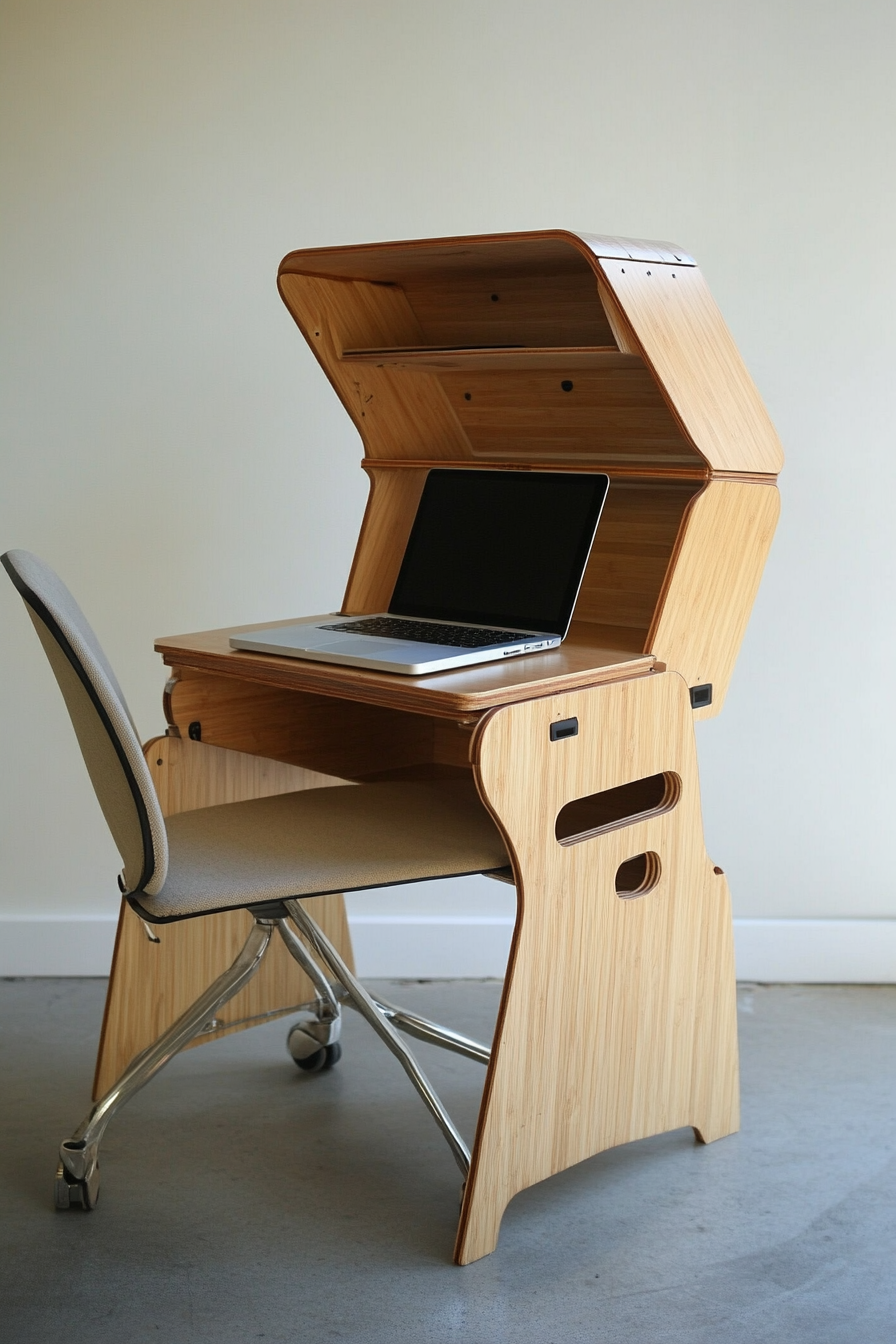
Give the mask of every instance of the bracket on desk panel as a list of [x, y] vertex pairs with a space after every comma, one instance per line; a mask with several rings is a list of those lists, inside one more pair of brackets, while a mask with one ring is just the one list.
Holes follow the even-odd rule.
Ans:
[[570, 738], [578, 735], [579, 727], [577, 716], [550, 723], [550, 741], [555, 742]]
[[175, 672], [167, 680], [163, 691], [162, 704], [166, 722], [166, 736], [174, 738], [181, 738], [181, 732], [175, 720], [172, 705], [172, 695], [180, 679], [179, 673]]

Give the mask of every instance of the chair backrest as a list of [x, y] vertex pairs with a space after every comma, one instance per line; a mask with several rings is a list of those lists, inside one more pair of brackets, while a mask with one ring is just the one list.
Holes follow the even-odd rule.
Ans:
[[168, 847], [164, 820], [135, 727], [119, 684], [79, 606], [55, 572], [37, 557], [25, 550], [11, 550], [0, 558], [25, 603], [62, 692], [95, 792], [124, 864], [123, 878], [128, 892], [141, 891], [155, 895], [164, 884], [168, 863]]

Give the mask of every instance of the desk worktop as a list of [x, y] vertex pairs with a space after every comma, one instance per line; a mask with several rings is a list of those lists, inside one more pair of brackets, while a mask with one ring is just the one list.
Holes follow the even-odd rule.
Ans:
[[233, 650], [228, 638], [238, 632], [293, 623], [287, 620], [168, 637], [157, 640], [155, 647], [169, 666], [208, 672], [221, 676], [451, 719], [475, 714], [498, 706], [659, 670], [653, 655], [638, 652], [643, 634], [632, 629], [576, 623], [559, 649], [497, 662], [422, 676], [407, 676], [297, 658]]

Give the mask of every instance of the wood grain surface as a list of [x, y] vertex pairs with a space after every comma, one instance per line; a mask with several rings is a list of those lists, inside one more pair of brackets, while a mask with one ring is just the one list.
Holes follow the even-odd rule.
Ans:
[[169, 721], [185, 739], [193, 731], [205, 743], [300, 766], [320, 784], [392, 777], [432, 777], [441, 773], [426, 766], [449, 766], [469, 769], [469, 733], [463, 723], [300, 691], [288, 690], [185, 669], [169, 683], [167, 706]]
[[340, 359], [345, 346], [392, 344], [420, 338], [419, 327], [403, 291], [398, 287], [284, 274], [280, 282], [282, 296], [360, 434], [368, 457], [420, 457], [422, 447], [432, 460], [469, 456], [469, 445], [435, 375], [409, 377], [391, 368], [345, 363]]
[[603, 275], [637, 339], [638, 346], [687, 436], [712, 469], [778, 474], [784, 461], [778, 436], [726, 325], [699, 270], [645, 262], [604, 260], [600, 263]]
[[690, 686], [712, 683], [712, 705], [696, 711], [696, 718], [713, 717], [721, 711], [759, 585], [777, 522], [780, 506], [779, 492], [772, 482], [760, 484], [729, 480], [712, 480], [689, 504], [655, 618], [645, 644], [666, 666], [679, 670]]
[[[517, 879], [518, 917], [458, 1233], [456, 1259], [464, 1265], [494, 1249], [503, 1210], [515, 1193], [606, 1148], [683, 1126], [692, 1126], [705, 1143], [734, 1131], [739, 1124], [734, 969], [730, 903], [725, 877], [705, 855], [693, 725], [687, 685], [678, 674], [664, 673], [506, 707], [486, 717], [472, 748], [481, 793], [505, 836]], [[681, 783], [675, 806], [568, 846], [557, 841], [554, 831], [557, 814], [571, 801], [670, 771]], [[615, 888], [619, 869], [643, 853], [656, 856], [654, 886], [643, 895], [621, 900]], [[550, 723], [576, 716], [579, 735], [551, 743]]]

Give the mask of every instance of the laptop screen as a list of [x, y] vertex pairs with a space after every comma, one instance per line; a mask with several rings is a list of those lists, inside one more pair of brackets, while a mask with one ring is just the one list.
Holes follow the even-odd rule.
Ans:
[[538, 631], [565, 636], [609, 483], [607, 475], [599, 473], [433, 469], [428, 473], [389, 608], [390, 614]]

